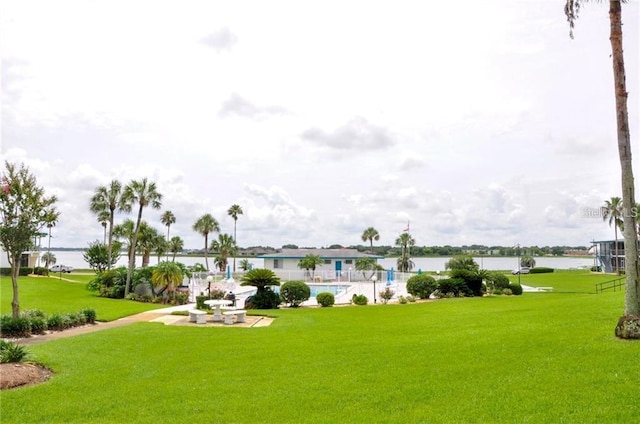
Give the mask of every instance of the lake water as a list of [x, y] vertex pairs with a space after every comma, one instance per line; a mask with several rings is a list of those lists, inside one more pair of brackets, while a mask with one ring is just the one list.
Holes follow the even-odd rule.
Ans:
[[[535, 257], [536, 266], [558, 269], [572, 269], [589, 268], [594, 265], [594, 257]], [[475, 257], [475, 261], [484, 269], [495, 270], [508, 270], [518, 268], [518, 257]], [[83, 260], [83, 251], [53, 251], [58, 263], [79, 268], [88, 268], [87, 263]], [[433, 271], [443, 271], [446, 263], [451, 257], [431, 257], [427, 258], [411, 258], [415, 264], [414, 270]], [[186, 257], [177, 257], [175, 260], [189, 266], [199, 263], [205, 265], [205, 257], [188, 256]], [[386, 269], [397, 268], [396, 258], [384, 258], [377, 262]], [[260, 268], [264, 266], [264, 259], [254, 258], [247, 258], [254, 268]], [[116, 266], [126, 266], [128, 261], [126, 257], [121, 257]], [[151, 258], [150, 265], [158, 264], [157, 256]], [[136, 257], [136, 266], [141, 266], [141, 258]], [[209, 257], [209, 265], [213, 268], [213, 257]], [[236, 258], [236, 269], [241, 259]], [[231, 258], [229, 264], [233, 263]]]

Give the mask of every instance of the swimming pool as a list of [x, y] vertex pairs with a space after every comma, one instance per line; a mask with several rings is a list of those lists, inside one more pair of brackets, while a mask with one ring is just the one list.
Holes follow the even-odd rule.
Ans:
[[[317, 294], [323, 292], [327, 292], [331, 293], [335, 295], [339, 295], [344, 293], [352, 286], [341, 284], [319, 284], [307, 283], [311, 291], [311, 297], [315, 298]], [[252, 290], [244, 293], [248, 296], [255, 295], [256, 290]], [[273, 291], [279, 294], [279, 287], [272, 287]]]

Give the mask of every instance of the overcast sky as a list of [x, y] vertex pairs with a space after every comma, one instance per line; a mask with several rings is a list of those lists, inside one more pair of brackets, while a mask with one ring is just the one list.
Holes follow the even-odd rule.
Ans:
[[[583, 6], [572, 41], [563, 11], [564, 0], [404, 1], [233, 1], [65, 1], [3, 0], [0, 7], [2, 70], [2, 159], [27, 165], [48, 194], [56, 194], [61, 215], [50, 244], [55, 247], [83, 247], [102, 236], [102, 228], [88, 207], [94, 189], [116, 178], [125, 183], [148, 176], [164, 196], [161, 210], [145, 210], [142, 218], [165, 233], [158, 217], [168, 209], [178, 218], [170, 233], [184, 238], [186, 248], [203, 248], [204, 238], [191, 229], [198, 216], [211, 212], [226, 233], [233, 233], [233, 220], [225, 213], [233, 203], [245, 210], [237, 222], [240, 246], [294, 244], [314, 247], [360, 244], [363, 230], [373, 225], [382, 237], [376, 244], [391, 244], [408, 224], [418, 245], [472, 244], [503, 245], [588, 245], [590, 240], [613, 238], [613, 230], [599, 218], [586, 218], [585, 208], [597, 209], [608, 197], [621, 195], [617, 146], [607, 3]], [[632, 0], [623, 7], [625, 54], [636, 181], [639, 177], [639, 1]]]

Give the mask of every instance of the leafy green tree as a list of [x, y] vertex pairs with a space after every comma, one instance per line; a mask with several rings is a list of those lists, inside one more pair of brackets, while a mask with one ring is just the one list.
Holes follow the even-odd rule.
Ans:
[[230, 235], [226, 234], [219, 234], [217, 240], [213, 240], [211, 246], [212, 250], [218, 253], [216, 260], [216, 262], [220, 271], [223, 272], [226, 270], [229, 256], [234, 256], [237, 252], [237, 247], [234, 239]]
[[465, 254], [461, 255], [457, 255], [455, 256], [445, 263], [445, 269], [455, 270], [464, 269], [462, 270], [476, 271], [479, 269], [479, 265], [475, 261], [472, 256]]
[[605, 204], [602, 210], [602, 217], [605, 222], [608, 219], [609, 226], [614, 226], [615, 239], [614, 250], [614, 259], [612, 264], [615, 272], [619, 273], [618, 244], [618, 229], [624, 231], [623, 210], [623, 203], [621, 197], [611, 197], [611, 200], [605, 200]]
[[135, 267], [135, 251], [137, 247], [137, 240], [142, 220], [143, 209], [149, 206], [155, 209], [160, 209], [161, 205], [162, 195], [157, 190], [155, 182], [149, 182], [146, 177], [141, 180], [132, 180], [124, 189], [122, 197], [123, 204], [126, 205], [126, 209], [130, 210], [134, 204], [138, 206], [137, 220], [132, 242], [132, 248], [129, 253], [128, 274], [125, 289], [125, 297], [130, 293], [132, 274]]
[[199, 233], [204, 236], [204, 249], [205, 262], [207, 269], [209, 269], [208, 260], [208, 235], [212, 232], [220, 232], [220, 227], [218, 221], [210, 214], [205, 214], [196, 220], [193, 226], [193, 230]]
[[122, 184], [117, 180], [112, 180], [108, 186], [103, 186], [97, 187], [90, 201], [90, 210], [98, 215], [100, 222], [104, 219], [104, 211], [109, 214], [108, 244], [108, 252], [114, 252], [111, 247], [113, 243], [114, 217], [115, 211], [119, 210], [127, 213], [131, 211], [131, 205], [124, 202], [122, 197], [123, 193]]
[[50, 265], [56, 264], [57, 260], [54, 254], [50, 252], [45, 252], [42, 256], [42, 260], [44, 261], [44, 265], [47, 269]]
[[413, 261], [411, 261], [410, 256], [410, 248], [415, 245], [415, 241], [411, 235], [407, 232], [403, 232], [395, 241], [395, 245], [401, 247], [401, 256], [397, 259], [397, 263], [398, 271], [403, 272], [408, 272], [412, 270], [415, 265]]
[[355, 264], [355, 269], [362, 272], [363, 277], [367, 280], [371, 279], [375, 272], [377, 268], [377, 263], [375, 259], [371, 257], [363, 257], [361, 258], [357, 258]]
[[119, 258], [119, 249], [120, 245], [117, 241], [111, 246], [115, 251], [110, 255], [108, 251], [109, 247], [107, 245], [96, 240], [96, 241], [89, 244], [89, 248], [86, 249], [83, 254], [83, 259], [88, 263], [90, 268], [99, 273], [106, 271], [115, 265]]
[[[233, 204], [228, 210], [227, 212], [229, 216], [231, 216], [234, 221], [234, 230], [233, 239], [235, 242], [237, 247], [237, 240], [236, 227], [238, 216], [243, 214], [243, 210], [242, 209], [239, 205], [235, 204]], [[233, 269], [234, 273], [236, 270], [236, 266], [235, 255], [234, 253], [233, 264]]]
[[380, 237], [379, 233], [374, 227], [370, 227], [365, 230], [361, 236], [362, 241], [369, 241], [370, 243], [370, 251], [373, 255], [373, 240], [379, 241]]
[[176, 261], [175, 260], [176, 255], [184, 249], [184, 242], [182, 238], [178, 236], [173, 236], [175, 237], [172, 237], [169, 243], [169, 251], [172, 252], [172, 261]]
[[[627, 102], [629, 97], [626, 88], [626, 74], [623, 51], [622, 12], [622, 2], [618, 0], [609, 0], [609, 9], [610, 31], [609, 37], [612, 49], [613, 73], [616, 113], [618, 151], [621, 170], [622, 203], [629, 208], [636, 206], [632, 158], [632, 151]], [[640, 336], [640, 308], [640, 282], [638, 278], [640, 271], [640, 261], [638, 253], [637, 218], [636, 213], [624, 213], [624, 214], [625, 266], [625, 301], [624, 314], [620, 319], [616, 327], [616, 337], [629, 338], [633, 332], [626, 331], [630, 328], [636, 328], [635, 335]], [[566, 0], [565, 13], [572, 31], [582, 2], [578, 0]]]
[[298, 267], [307, 271], [307, 274], [309, 274], [309, 270], [311, 270], [311, 279], [313, 280], [315, 277], [315, 271], [317, 266], [323, 264], [324, 260], [318, 255], [308, 254], [300, 260], [298, 264]]
[[57, 220], [59, 213], [55, 208], [56, 196], [46, 196], [43, 188], [38, 186], [35, 176], [31, 174], [28, 168], [21, 164], [19, 169], [15, 164], [5, 161], [5, 175], [2, 179], [2, 186], [0, 192], [0, 216], [2, 220], [0, 224], [0, 243], [7, 254], [8, 262], [11, 268], [11, 274], [13, 295], [12, 300], [12, 316], [17, 319], [20, 315], [19, 291], [18, 278], [20, 269], [22, 253], [30, 249], [32, 236], [37, 233], [52, 219]]

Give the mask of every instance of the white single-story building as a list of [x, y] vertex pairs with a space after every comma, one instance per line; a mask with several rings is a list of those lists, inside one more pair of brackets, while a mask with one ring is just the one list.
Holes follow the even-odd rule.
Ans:
[[264, 268], [272, 270], [279, 275], [286, 273], [304, 272], [298, 265], [301, 259], [308, 255], [316, 255], [320, 257], [324, 263], [316, 267], [315, 274], [319, 276], [324, 280], [330, 280], [347, 276], [356, 272], [355, 264], [357, 259], [367, 257], [373, 258], [376, 261], [383, 258], [382, 256], [372, 255], [359, 252], [355, 249], [283, 249], [281, 252], [268, 254], [260, 256], [264, 261]]

